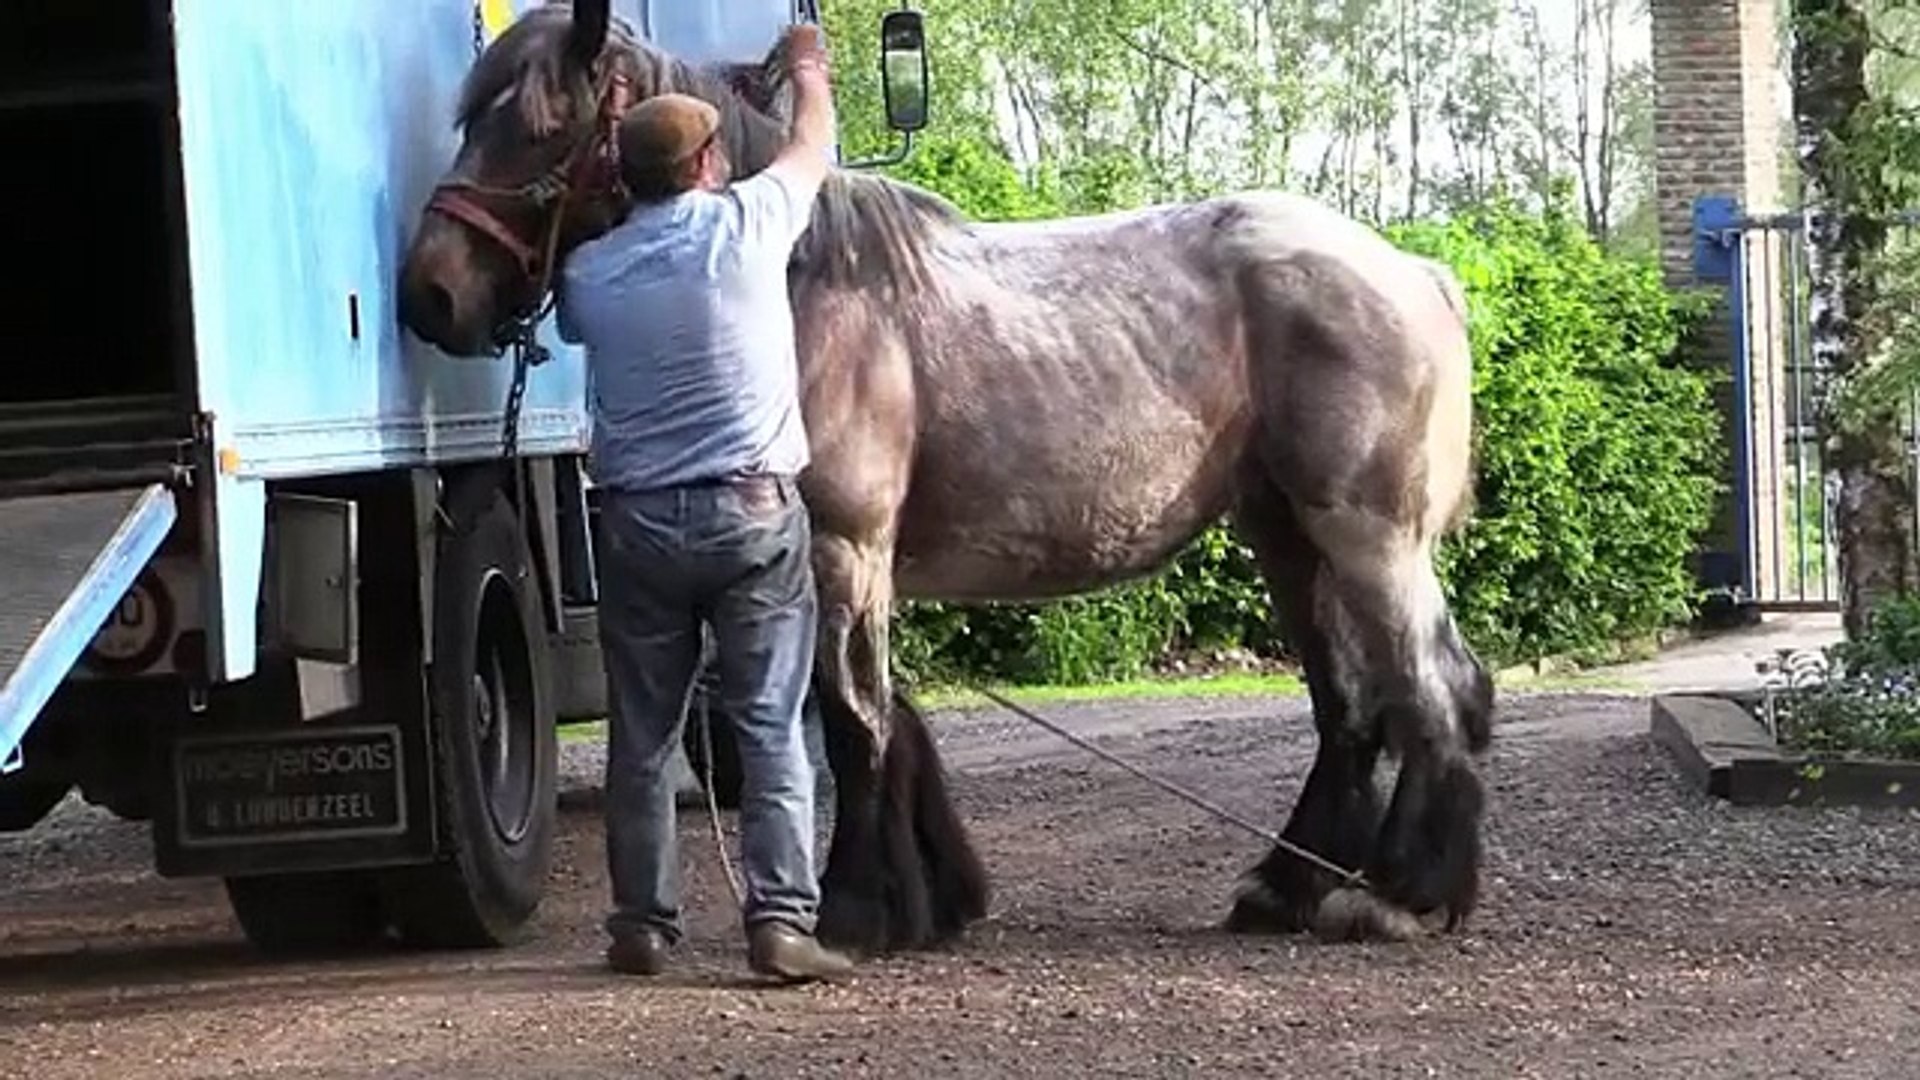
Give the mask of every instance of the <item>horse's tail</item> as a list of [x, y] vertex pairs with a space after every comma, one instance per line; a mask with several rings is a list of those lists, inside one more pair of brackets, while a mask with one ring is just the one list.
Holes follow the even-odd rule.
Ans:
[[1457, 276], [1448, 265], [1432, 258], [1414, 255], [1419, 261], [1440, 290], [1443, 297], [1458, 319], [1464, 332], [1470, 322], [1469, 305], [1463, 288]]
[[1462, 528], [1473, 511], [1476, 464], [1471, 397], [1473, 366], [1469, 332], [1470, 310], [1463, 286], [1450, 266], [1429, 257], [1410, 255], [1431, 280], [1447, 311], [1429, 340], [1438, 384], [1429, 421], [1428, 442], [1430, 473], [1429, 497], [1430, 507], [1429, 528], [1436, 534], [1450, 533]]

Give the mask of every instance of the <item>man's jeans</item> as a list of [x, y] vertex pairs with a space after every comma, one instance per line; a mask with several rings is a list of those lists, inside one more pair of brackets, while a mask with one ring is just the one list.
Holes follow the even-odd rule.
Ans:
[[608, 853], [615, 909], [606, 926], [615, 937], [649, 926], [676, 942], [682, 934], [674, 792], [666, 769], [683, 731], [691, 686], [703, 657], [702, 625], [711, 629], [718, 668], [719, 696], [709, 713], [734, 723], [744, 782], [740, 814], [746, 886], [744, 921], [779, 920], [811, 934], [820, 898], [813, 857], [815, 780], [803, 737], [802, 710], [812, 668], [817, 613], [807, 513], [792, 480], [772, 477], [644, 492], [603, 491], [599, 517], [602, 593], [598, 620], [610, 691], [609, 753], [606, 776]]

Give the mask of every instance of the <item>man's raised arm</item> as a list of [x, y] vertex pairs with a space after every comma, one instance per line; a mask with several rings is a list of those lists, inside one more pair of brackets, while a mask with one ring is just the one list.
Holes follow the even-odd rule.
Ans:
[[835, 136], [835, 119], [826, 53], [819, 29], [811, 24], [792, 27], [787, 33], [788, 65], [794, 96], [791, 138], [769, 167], [792, 185], [791, 194], [799, 204], [810, 204], [826, 175]]

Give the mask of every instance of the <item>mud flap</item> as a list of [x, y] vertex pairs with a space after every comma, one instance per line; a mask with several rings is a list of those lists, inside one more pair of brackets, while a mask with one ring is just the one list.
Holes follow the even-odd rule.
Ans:
[[23, 737], [166, 538], [178, 515], [174, 496], [165, 486], [157, 484], [144, 488], [26, 497], [0, 502], [0, 618], [0, 764], [0, 768], [18, 767]]

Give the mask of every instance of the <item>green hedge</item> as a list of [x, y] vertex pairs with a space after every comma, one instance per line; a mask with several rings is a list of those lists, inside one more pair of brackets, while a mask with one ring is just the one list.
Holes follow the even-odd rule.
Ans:
[[967, 606], [927, 603], [905, 604], [895, 622], [893, 645], [896, 667], [909, 679], [960, 680], [979, 678], [1026, 683], [1080, 684], [1128, 679], [1173, 655], [1203, 649], [1248, 649], [1271, 656], [1278, 644], [1271, 629], [1267, 597], [1249, 553], [1221, 526], [1200, 536], [1161, 576], [1101, 593], [1044, 604]]
[[1708, 377], [1677, 362], [1677, 345], [1706, 309], [1696, 298], [1669, 292], [1652, 263], [1609, 257], [1566, 215], [1530, 216], [1496, 205], [1453, 223], [1406, 226], [1393, 234], [1404, 247], [1443, 259], [1460, 275], [1469, 296], [1475, 357], [1477, 505], [1471, 526], [1443, 549], [1443, 573], [1468, 639], [1493, 658], [1512, 660], [1600, 648], [1683, 620], [1697, 595], [1692, 556], [1708, 523], [1724, 458]]
[[[1675, 362], [1676, 346], [1699, 306], [1665, 288], [1654, 265], [1607, 256], [1566, 214], [1532, 215], [1496, 206], [1446, 222], [1425, 222], [1393, 229], [1395, 243], [1449, 263], [1461, 277], [1471, 305], [1475, 371], [1477, 483], [1475, 516], [1467, 529], [1442, 549], [1441, 571], [1466, 636], [1491, 660], [1502, 662], [1601, 648], [1684, 619], [1696, 594], [1691, 558], [1711, 512], [1721, 458], [1708, 378]], [[1195, 649], [1241, 646], [1269, 656], [1277, 652], [1265, 595], [1249, 555], [1222, 527], [1215, 527], [1161, 575], [1147, 582], [1058, 603], [990, 606], [904, 605], [896, 620], [897, 660], [906, 678], [1086, 682], [1135, 677], [1169, 656]]]

